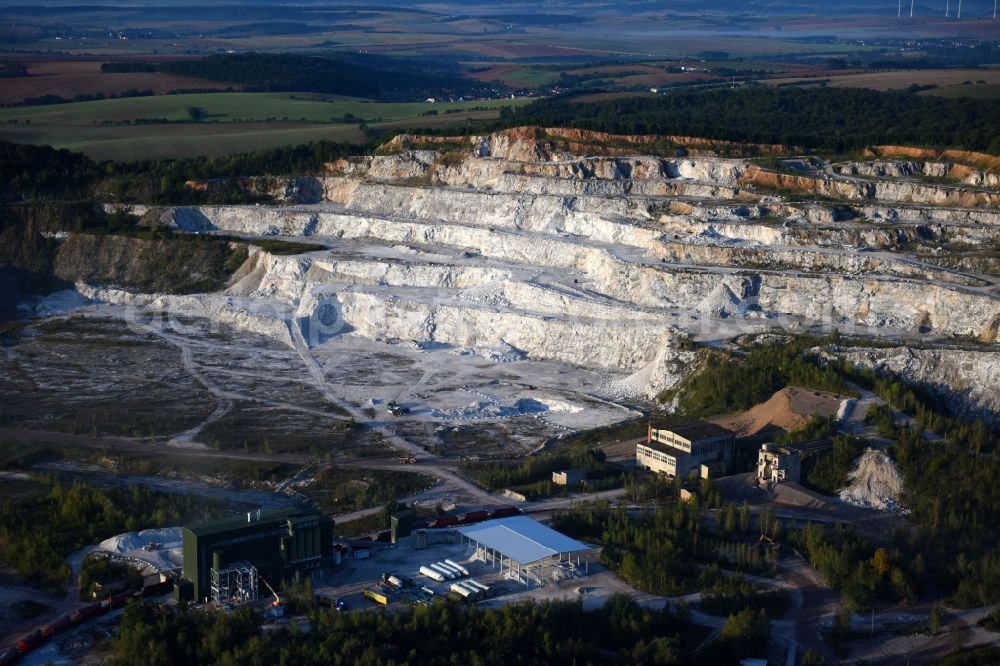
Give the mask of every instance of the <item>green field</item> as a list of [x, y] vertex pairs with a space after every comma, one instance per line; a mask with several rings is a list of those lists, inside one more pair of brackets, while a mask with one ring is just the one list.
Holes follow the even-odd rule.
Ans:
[[[363, 121], [372, 128], [440, 127], [470, 119], [497, 118], [500, 107], [525, 105], [529, 99], [431, 103], [398, 103], [370, 102], [361, 99], [296, 93], [209, 93], [118, 99], [54, 105], [0, 109], [0, 140], [50, 145], [80, 151], [98, 159], [125, 159], [212, 156], [319, 140], [363, 142], [364, 136], [358, 125]], [[191, 122], [188, 107], [199, 107], [203, 119]], [[148, 123], [152, 119], [166, 119], [170, 123]], [[435, 110], [437, 115], [423, 115]]]
[[977, 99], [1000, 99], [1000, 83], [993, 84], [961, 85], [933, 89], [925, 91], [919, 94], [928, 95], [932, 95], [950, 98], [965, 97]]

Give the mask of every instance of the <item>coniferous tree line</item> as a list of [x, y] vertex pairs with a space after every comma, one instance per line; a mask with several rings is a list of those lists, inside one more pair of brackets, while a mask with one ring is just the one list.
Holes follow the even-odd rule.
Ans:
[[854, 88], [776, 89], [753, 86], [736, 89], [685, 90], [649, 97], [630, 97], [584, 103], [575, 100], [582, 92], [540, 100], [518, 109], [503, 110], [499, 126], [533, 125], [587, 129], [627, 135], [682, 135], [750, 143], [779, 144], [840, 153], [860, 149], [869, 145], [894, 144], [956, 148], [1000, 154], [1000, 137], [994, 129], [1000, 125], [1000, 100], [923, 96], [904, 91], [885, 92]]
[[245, 90], [324, 93], [390, 100], [421, 100], [426, 97], [452, 92], [485, 91], [489, 86], [476, 80], [434, 71], [402, 66], [399, 61], [390, 62], [369, 60], [364, 63], [352, 62], [342, 58], [288, 54], [245, 53], [211, 55], [201, 59], [169, 61], [159, 65], [160, 72], [243, 85]]
[[[294, 624], [286, 631], [261, 633], [258, 619], [246, 608], [234, 612], [209, 615], [182, 607], [171, 609], [130, 604], [123, 615], [119, 637], [112, 642], [110, 664], [117, 666], [135, 665], [138, 654], [146, 666], [167, 666], [175, 664], [286, 664], [334, 666], [360, 664], [400, 665], [404, 664], [504, 666], [508, 664], [682, 664], [693, 663], [690, 624], [669, 610], [647, 610], [625, 595], [617, 595], [599, 610], [586, 612], [580, 603], [561, 602], [505, 605], [496, 609], [468, 608], [444, 601], [391, 613], [309, 611], [310, 633], [298, 633]], [[759, 648], [759, 624], [742, 619], [729, 628], [730, 638], [724, 643], [738, 657]]]
[[711, 416], [744, 410], [768, 399], [777, 391], [790, 385], [819, 389], [841, 394], [855, 393], [834, 368], [822, 365], [811, 359], [807, 350], [824, 342], [821, 338], [803, 336], [785, 341], [755, 345], [738, 354], [710, 350], [706, 355], [700, 372], [684, 380], [680, 387], [657, 397], [662, 402], [668, 402], [676, 393], [680, 398], [680, 410], [685, 414], [693, 416]]
[[143, 486], [101, 488], [78, 482], [67, 486], [55, 479], [40, 479], [53, 484], [47, 494], [0, 502], [0, 560], [33, 583], [46, 588], [57, 589], [66, 582], [70, 572], [66, 559], [71, 552], [126, 531], [175, 525], [183, 521], [222, 515], [221, 506], [190, 496], [160, 493]]
[[[218, 203], [242, 203], [259, 201], [260, 197], [240, 186], [239, 178], [254, 176], [306, 175], [323, 173], [325, 163], [347, 156], [370, 153], [375, 144], [359, 145], [321, 141], [308, 144], [266, 149], [222, 157], [150, 160], [131, 162], [95, 161], [80, 153], [43, 146], [0, 142], [0, 201], [79, 200], [104, 200], [153, 204]], [[188, 187], [187, 181], [204, 181], [213, 179], [231, 181], [204, 191]]]
[[754, 521], [748, 505], [722, 507], [721, 512], [732, 512], [733, 520], [720, 519], [717, 532], [707, 528], [701, 508], [719, 508], [717, 495], [700, 492], [689, 502], [675, 502], [649, 509], [633, 516], [626, 509], [613, 509], [601, 502], [578, 506], [554, 516], [553, 527], [579, 538], [601, 543], [601, 561], [624, 580], [638, 589], [667, 596], [684, 594], [713, 585], [716, 579], [704, 577], [705, 566], [714, 564], [749, 573], [766, 574], [774, 570], [775, 555], [772, 549], [762, 547], [759, 542], [760, 534], [780, 539], [782, 527], [772, 512], [765, 511]]

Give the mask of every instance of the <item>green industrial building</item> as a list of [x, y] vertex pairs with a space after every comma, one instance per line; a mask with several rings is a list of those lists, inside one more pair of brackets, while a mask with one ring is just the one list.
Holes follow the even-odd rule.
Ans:
[[290, 507], [263, 511], [252, 511], [243, 516], [206, 522], [183, 527], [183, 578], [190, 582], [191, 599], [203, 602], [212, 598], [213, 569], [217, 574], [233, 567], [244, 567], [248, 564], [273, 584], [287, 580], [299, 580], [303, 574], [310, 574], [332, 564], [332, 542], [334, 522], [330, 517]]

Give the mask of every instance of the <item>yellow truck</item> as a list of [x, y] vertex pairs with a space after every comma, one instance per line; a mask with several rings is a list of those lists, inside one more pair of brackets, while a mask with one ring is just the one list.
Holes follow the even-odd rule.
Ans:
[[363, 595], [367, 598], [381, 605], [388, 605], [389, 601], [389, 597], [382, 592], [368, 588], [363, 591]]

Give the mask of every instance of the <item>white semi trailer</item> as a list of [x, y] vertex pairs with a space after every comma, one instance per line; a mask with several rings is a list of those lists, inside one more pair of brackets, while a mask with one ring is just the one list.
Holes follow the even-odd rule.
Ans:
[[438, 582], [445, 582], [446, 578], [444, 575], [437, 571], [426, 566], [421, 566], [419, 570], [421, 574]]
[[462, 575], [466, 576], [470, 575], [469, 571], [463, 566], [449, 559], [445, 559], [443, 562], [448, 565], [459, 570]]

